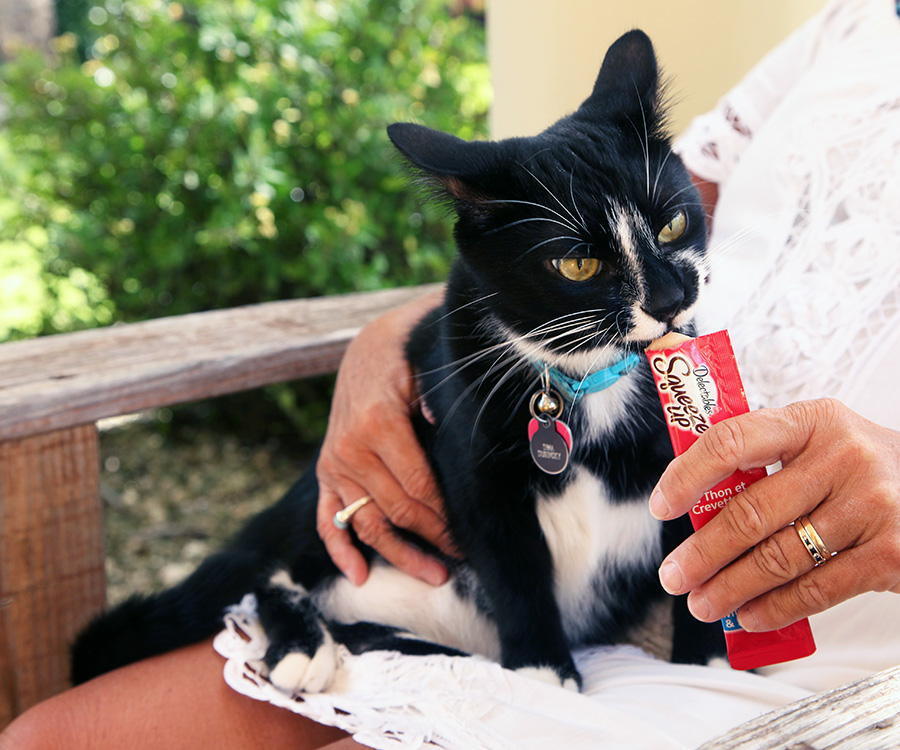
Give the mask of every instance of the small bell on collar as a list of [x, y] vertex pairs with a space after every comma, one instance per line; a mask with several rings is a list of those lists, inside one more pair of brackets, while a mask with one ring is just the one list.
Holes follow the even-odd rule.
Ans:
[[528, 434], [531, 456], [538, 468], [548, 474], [554, 475], [563, 472], [567, 467], [573, 443], [571, 431], [567, 425], [559, 418], [565, 406], [562, 397], [549, 387], [549, 376], [545, 368], [542, 378], [541, 390], [533, 394], [529, 406], [532, 417], [528, 426]]

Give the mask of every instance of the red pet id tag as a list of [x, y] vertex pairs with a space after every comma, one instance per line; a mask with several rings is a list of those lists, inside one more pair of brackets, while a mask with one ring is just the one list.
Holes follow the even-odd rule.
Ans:
[[533, 416], [528, 425], [528, 434], [531, 456], [538, 468], [548, 474], [554, 475], [563, 472], [567, 467], [573, 443], [570, 428], [557, 417], [562, 413], [563, 403], [559, 395], [549, 390], [537, 392], [531, 400], [530, 409]]
[[572, 443], [571, 433], [567, 425], [559, 420], [545, 415], [540, 418], [534, 418], [530, 420], [528, 429], [531, 455], [536, 465], [547, 474], [558, 474], [564, 471], [568, 464]]

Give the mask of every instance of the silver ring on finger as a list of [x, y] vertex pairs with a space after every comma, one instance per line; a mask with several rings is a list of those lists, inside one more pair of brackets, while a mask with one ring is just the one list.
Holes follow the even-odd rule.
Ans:
[[333, 522], [335, 527], [342, 530], [347, 529], [351, 522], [352, 516], [363, 507], [374, 500], [370, 495], [365, 495], [341, 510], [336, 512], [333, 518]]

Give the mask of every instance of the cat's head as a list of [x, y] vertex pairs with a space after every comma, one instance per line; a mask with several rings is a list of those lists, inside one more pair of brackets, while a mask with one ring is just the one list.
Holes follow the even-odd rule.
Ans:
[[650, 40], [641, 31], [631, 31], [609, 48], [591, 94], [578, 110], [535, 137], [470, 142], [414, 124], [394, 124], [388, 130], [391, 140], [407, 159], [451, 198], [458, 218], [454, 232], [464, 268], [483, 295], [488, 312], [527, 355], [573, 370], [604, 364], [604, 352], [617, 355], [624, 348], [634, 350], [667, 331], [687, 325], [705, 278], [705, 219], [698, 195], [680, 159], [672, 151], [664, 126], [657, 64]]

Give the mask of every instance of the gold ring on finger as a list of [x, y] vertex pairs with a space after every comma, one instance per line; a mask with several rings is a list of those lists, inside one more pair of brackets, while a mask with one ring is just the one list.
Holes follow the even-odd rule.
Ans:
[[808, 516], [801, 516], [794, 524], [799, 537], [814, 561], [816, 567], [825, 563], [832, 557], [832, 554], [812, 524]]

